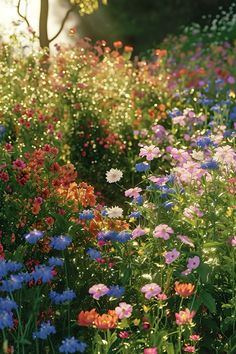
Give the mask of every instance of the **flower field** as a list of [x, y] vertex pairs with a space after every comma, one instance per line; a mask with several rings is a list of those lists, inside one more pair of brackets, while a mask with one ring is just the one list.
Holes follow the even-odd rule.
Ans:
[[49, 59], [41, 51], [25, 54], [16, 39], [0, 43], [0, 263], [0, 338], [1, 353], [33, 354], [51, 353], [126, 354], [236, 353], [236, 199], [236, 155], [235, 148], [236, 114], [236, 42], [224, 40], [204, 40], [200, 36], [185, 35], [167, 38], [158, 49], [152, 50], [149, 59], [132, 59], [132, 48], [116, 41], [110, 49], [104, 40], [93, 44], [87, 39], [81, 40], [75, 48], [57, 46], [57, 53]]

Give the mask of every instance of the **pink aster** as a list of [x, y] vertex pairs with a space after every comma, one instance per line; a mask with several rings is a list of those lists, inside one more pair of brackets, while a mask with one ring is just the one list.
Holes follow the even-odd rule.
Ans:
[[145, 146], [142, 148], [140, 150], [139, 156], [144, 157], [146, 157], [147, 160], [150, 161], [157, 157], [160, 153], [160, 152], [159, 148], [154, 146], [155, 145], [151, 145], [149, 146]]
[[125, 195], [126, 197], [135, 198], [135, 199], [139, 197], [140, 195], [140, 191], [141, 193], [142, 189], [138, 187], [134, 187], [136, 188], [131, 188], [125, 191]]
[[170, 264], [176, 260], [180, 255], [180, 252], [175, 249], [177, 248], [172, 249], [174, 250], [165, 253], [165, 260], [166, 264]]
[[26, 166], [25, 162], [20, 159], [16, 159], [18, 160], [13, 161], [12, 166], [13, 164], [13, 169], [18, 169], [20, 170], [25, 168]]
[[155, 228], [155, 229], [153, 233], [154, 237], [159, 238], [163, 238], [161, 239], [167, 240], [169, 239], [171, 234], [175, 233], [174, 232], [172, 228], [165, 224], [161, 224], [159, 225]]
[[99, 298], [107, 294], [109, 290], [109, 288], [103, 284], [97, 284], [93, 286], [89, 289], [89, 294], [92, 295], [94, 299], [99, 300]]
[[116, 313], [119, 318], [119, 319], [128, 318], [131, 316], [132, 312], [133, 309], [131, 305], [126, 303], [127, 302], [121, 302], [120, 304], [119, 302], [119, 307], [116, 307], [115, 310]]
[[184, 352], [195, 353], [196, 351], [194, 346], [193, 346], [188, 345], [184, 347], [183, 350]]
[[189, 339], [193, 341], [197, 341], [196, 342], [200, 340], [200, 336], [196, 334], [192, 334], [194, 335], [190, 335]]
[[149, 283], [151, 284], [147, 284], [141, 288], [141, 292], [143, 292], [146, 298], [149, 299], [154, 296], [156, 296], [160, 294], [161, 292], [161, 288], [158, 284], [154, 283]]
[[142, 236], [146, 234], [146, 231], [144, 229], [143, 230], [139, 224], [132, 232], [132, 239], [134, 239], [138, 237]]

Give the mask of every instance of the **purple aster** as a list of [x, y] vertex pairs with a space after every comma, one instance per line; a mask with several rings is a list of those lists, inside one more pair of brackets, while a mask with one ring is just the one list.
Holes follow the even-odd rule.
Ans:
[[36, 244], [42, 237], [43, 239], [43, 232], [36, 230], [34, 230], [24, 236], [27, 243], [28, 242], [30, 244]]
[[170, 264], [176, 260], [180, 255], [180, 252], [175, 249], [177, 248], [172, 249], [174, 250], [165, 253], [165, 260], [166, 264]]
[[34, 340], [35, 339], [43, 339], [41, 340], [47, 339], [47, 337], [51, 334], [55, 334], [56, 332], [55, 326], [51, 325], [50, 322], [44, 322], [40, 324], [40, 329], [32, 334]]
[[52, 237], [50, 245], [53, 248], [57, 250], [64, 250], [71, 244], [72, 240], [72, 238], [68, 236], [59, 235], [61, 236], [56, 236]]
[[187, 267], [190, 271], [191, 270], [198, 268], [198, 267], [200, 263], [200, 258], [197, 256], [192, 257], [194, 258], [189, 258], [187, 263]]
[[86, 350], [87, 344], [83, 342], [81, 342], [74, 337], [70, 337], [63, 340], [61, 345], [59, 348], [59, 352], [62, 353], [67, 353], [65, 354], [71, 353], [75, 353], [78, 351], [82, 353]]

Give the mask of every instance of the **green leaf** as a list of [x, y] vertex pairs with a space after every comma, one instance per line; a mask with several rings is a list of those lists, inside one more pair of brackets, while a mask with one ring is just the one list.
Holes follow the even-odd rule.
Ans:
[[197, 268], [197, 272], [198, 272], [202, 281], [202, 282], [206, 283], [208, 280], [209, 275], [211, 270], [210, 266], [204, 263], [201, 263], [199, 267]]
[[205, 305], [211, 313], [216, 313], [216, 304], [215, 300], [210, 293], [203, 291], [201, 294], [201, 298], [203, 305]]
[[174, 345], [171, 343], [167, 343], [166, 350], [167, 350], [167, 354], [176, 354], [174, 350]]

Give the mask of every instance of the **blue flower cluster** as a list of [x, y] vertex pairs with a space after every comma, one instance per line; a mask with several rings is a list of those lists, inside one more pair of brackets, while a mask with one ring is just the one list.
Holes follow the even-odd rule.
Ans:
[[49, 266], [53, 267], [58, 266], [63, 266], [64, 262], [62, 259], [55, 257], [50, 257], [48, 261]]
[[89, 248], [86, 253], [87, 253], [87, 254], [92, 260], [96, 260], [102, 258], [102, 256], [100, 252], [93, 248]]
[[129, 217], [132, 218], [138, 218], [142, 216], [142, 213], [138, 211], [134, 211], [130, 213]]
[[76, 353], [77, 351], [82, 353], [86, 350], [87, 346], [87, 344], [83, 342], [81, 342], [74, 337], [70, 337], [63, 340], [61, 345], [59, 348], [59, 352], [62, 353], [67, 353], [65, 354], [72, 353]]
[[199, 138], [197, 141], [197, 146], [201, 148], [203, 148], [213, 145], [213, 142], [209, 137], [205, 136], [206, 137]]
[[36, 266], [34, 271], [31, 274], [34, 281], [36, 282], [41, 279], [42, 283], [47, 283], [52, 280], [54, 276], [53, 271], [53, 267], [45, 265], [38, 265], [40, 266]]
[[73, 290], [66, 290], [62, 293], [61, 294], [54, 291], [51, 291], [49, 295], [50, 298], [52, 302], [56, 304], [60, 304], [65, 302], [73, 300], [76, 296], [76, 295]]
[[40, 324], [40, 329], [32, 334], [34, 340], [35, 339], [40, 339], [45, 340], [51, 334], [55, 334], [56, 332], [55, 326], [51, 325], [51, 323], [49, 322], [44, 322]]
[[230, 120], [234, 121], [232, 122], [236, 121], [236, 107], [235, 105], [232, 109], [232, 110], [229, 117], [230, 117]]
[[0, 139], [1, 141], [4, 136], [6, 132], [6, 128], [2, 125], [0, 125]]
[[14, 261], [10, 261], [10, 260], [7, 261], [3, 259], [1, 260], [0, 261], [0, 279], [6, 276], [10, 273], [13, 273], [19, 271], [22, 267], [23, 265], [20, 263]]
[[219, 167], [218, 163], [214, 160], [209, 160], [211, 161], [208, 161], [204, 163], [201, 164], [201, 168], [204, 169], [209, 170], [207, 169], [211, 170], [215, 170], [219, 169]]
[[116, 232], [118, 231], [108, 231], [104, 232], [99, 232], [97, 238], [98, 236], [98, 240], [110, 241], [114, 241], [122, 243], [124, 243], [128, 241], [132, 238], [132, 234], [130, 232], [126, 231]]
[[125, 292], [125, 288], [123, 287], [117, 286], [119, 285], [113, 285], [115, 286], [110, 286], [109, 291], [106, 295], [112, 297], [118, 298], [122, 297]]
[[58, 250], [65, 250], [71, 243], [72, 242], [72, 238], [70, 236], [66, 236], [60, 235], [61, 236], [56, 236], [52, 237], [50, 245], [53, 249]]
[[140, 162], [142, 163], [137, 163], [135, 166], [136, 171], [139, 172], [145, 172], [149, 170], [150, 169], [150, 165], [146, 162]]
[[13, 315], [11, 311], [18, 308], [17, 304], [14, 301], [7, 297], [5, 298], [0, 298], [0, 329], [11, 328], [13, 327]]
[[93, 211], [91, 210], [85, 210], [81, 213], [79, 213], [79, 219], [84, 220], [92, 220], [95, 216]]
[[39, 240], [43, 237], [44, 233], [40, 231], [36, 230], [34, 230], [24, 236], [27, 243], [28, 242], [30, 244], [36, 244], [38, 241]]

